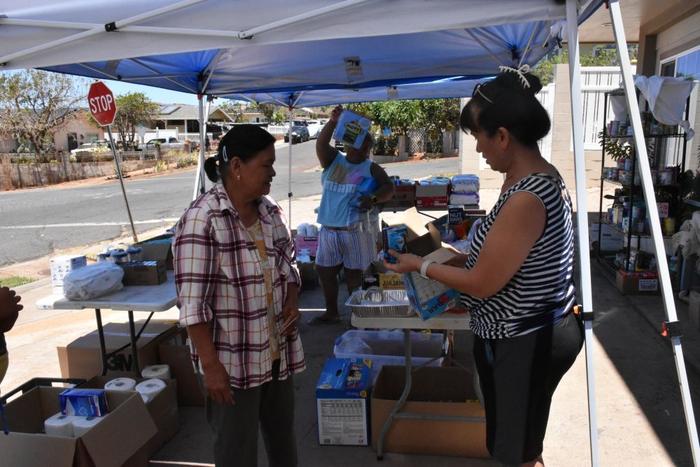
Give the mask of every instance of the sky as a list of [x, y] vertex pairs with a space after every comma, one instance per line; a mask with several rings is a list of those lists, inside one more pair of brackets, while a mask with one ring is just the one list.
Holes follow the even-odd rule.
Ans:
[[152, 87], [127, 83], [111, 80], [103, 80], [116, 96], [132, 92], [140, 92], [144, 94], [151, 100], [158, 103], [167, 104], [175, 103], [197, 105], [198, 103], [196, 95]]

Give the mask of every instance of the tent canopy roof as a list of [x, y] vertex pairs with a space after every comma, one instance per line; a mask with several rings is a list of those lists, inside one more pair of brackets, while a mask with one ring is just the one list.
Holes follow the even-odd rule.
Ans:
[[[34, 0], [29, 7], [18, 1], [3, 11], [5, 17], [0, 19], [0, 61], [6, 69], [38, 67], [53, 71], [103, 79], [112, 79], [186, 92], [222, 96], [240, 94], [279, 93], [327, 89], [347, 90], [429, 82], [449, 77], [477, 79], [494, 75], [498, 65], [534, 64], [556, 45], [550, 29], [566, 16], [562, 0], [444, 0], [427, 2], [423, 0], [347, 0], [331, 3], [321, 0], [244, 0], [236, 2], [225, 0], [152, 0], [99, 0], [88, 3]], [[588, 0], [582, 4], [580, 20], [587, 18], [602, 1]]]

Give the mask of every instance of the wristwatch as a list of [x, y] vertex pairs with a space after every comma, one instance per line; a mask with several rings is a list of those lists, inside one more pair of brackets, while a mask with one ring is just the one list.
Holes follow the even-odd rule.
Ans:
[[431, 260], [424, 260], [420, 267], [419, 273], [422, 277], [426, 279], [430, 279], [427, 274], [427, 270], [430, 265], [435, 263], [435, 261]]

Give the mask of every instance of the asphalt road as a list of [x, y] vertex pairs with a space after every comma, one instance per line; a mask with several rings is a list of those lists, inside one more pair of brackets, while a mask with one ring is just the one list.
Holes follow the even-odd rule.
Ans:
[[[114, 180], [105, 183], [68, 187], [58, 185], [48, 188], [0, 192], [0, 266], [30, 260], [51, 254], [55, 250], [91, 244], [115, 238], [130, 231], [127, 215], [118, 181]], [[125, 186], [137, 232], [173, 225], [192, 200], [194, 170], [134, 180], [125, 179]], [[315, 141], [293, 145], [292, 172], [294, 198], [320, 194], [320, 175], [314, 149]], [[409, 178], [418, 178], [430, 175], [457, 173], [459, 164], [457, 157], [427, 162], [389, 164], [384, 166], [389, 174]], [[289, 174], [288, 145], [277, 149], [276, 176], [273, 183], [272, 196], [281, 202], [287, 198]]]

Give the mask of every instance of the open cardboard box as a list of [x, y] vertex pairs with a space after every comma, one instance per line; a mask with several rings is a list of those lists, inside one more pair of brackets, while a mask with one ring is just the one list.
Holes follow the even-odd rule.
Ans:
[[102, 467], [137, 466], [147, 466], [147, 459], [142, 454], [142, 449], [157, 432], [157, 427], [138, 393], [124, 393], [109, 391], [107, 397], [110, 413], [97, 425], [79, 438], [73, 438], [46, 435], [43, 431], [44, 420], [60, 411], [59, 394], [66, 388], [54, 387], [37, 387], [8, 403], [5, 408], [7, 423], [10, 431], [8, 435], [0, 434], [0, 464], [15, 467], [32, 467], [41, 466], [64, 467], [79, 467], [98, 466]]
[[[149, 458], [159, 450], [164, 444], [175, 436], [179, 429], [179, 416], [177, 398], [177, 385], [176, 381], [171, 379], [166, 382], [167, 387], [153, 398], [153, 399], [146, 403], [146, 407], [158, 431], [148, 442], [144, 447], [146, 453]], [[128, 377], [136, 380], [137, 384], [145, 379], [133, 373], [125, 372], [113, 372], [103, 376], [96, 376], [78, 386], [82, 388], [104, 388], [105, 384], [113, 379], [121, 377]]]
[[186, 343], [187, 335], [185, 328], [179, 331], [161, 342], [158, 348], [159, 362], [162, 364], [167, 364], [170, 368], [171, 375], [177, 382], [177, 392], [178, 402], [180, 406], [205, 406], [205, 396], [193, 364], [190, 348]]
[[[100, 349], [99, 335], [96, 330], [78, 338], [66, 346], [57, 347], [60, 370], [63, 378], [79, 378], [88, 379], [102, 372], [102, 363]], [[158, 363], [158, 344], [178, 330], [177, 321], [171, 320], [151, 320], [137, 341], [137, 349], [140, 368]], [[130, 342], [129, 327], [128, 323], [108, 323], [104, 325], [105, 344], [107, 352], [126, 346], [116, 357], [116, 362], [120, 363], [123, 370], [130, 367], [131, 351]], [[140, 329], [144, 322], [136, 321], [136, 330]]]
[[[473, 374], [466, 369], [454, 367], [424, 367], [413, 374], [411, 391], [401, 412], [439, 415], [473, 417], [473, 422], [408, 419], [394, 420], [391, 428], [385, 438], [384, 448], [388, 452], [459, 456], [481, 458], [490, 458], [486, 445], [485, 414], [473, 388]], [[371, 397], [371, 421], [372, 443], [375, 449], [384, 423], [393, 409], [404, 388], [405, 370], [403, 366], [383, 366], [377, 378]]]
[[[426, 225], [424, 217], [415, 208], [405, 211], [400, 223], [406, 225], [408, 229], [406, 237], [406, 248], [408, 252], [418, 255], [441, 264], [446, 263], [458, 253], [455, 249], [441, 241], [441, 236], [437, 227], [431, 223]], [[457, 291], [435, 281], [423, 278], [416, 272], [404, 274], [404, 283], [411, 305], [424, 320], [442, 313], [450, 308], [459, 295]]]
[[147, 261], [160, 261], [164, 262], [167, 269], [174, 270], [173, 263], [172, 245], [173, 237], [171, 234], [165, 234], [136, 243], [135, 246], [142, 248], [142, 260]]

